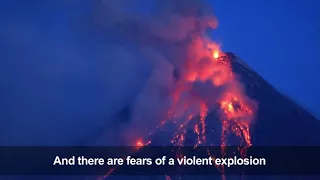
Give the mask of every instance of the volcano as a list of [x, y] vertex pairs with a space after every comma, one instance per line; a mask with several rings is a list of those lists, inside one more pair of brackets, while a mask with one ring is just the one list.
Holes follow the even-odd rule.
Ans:
[[[251, 141], [252, 145], [265, 146], [316, 146], [320, 145], [320, 121], [310, 113], [301, 107], [291, 99], [278, 91], [258, 74], [253, 70], [243, 61], [238, 57], [232, 53], [226, 53], [226, 59], [232, 64], [232, 71], [238, 75], [238, 79], [244, 87], [246, 95], [252, 99], [256, 100], [259, 104], [259, 106], [253, 122], [250, 126]], [[130, 123], [132, 104], [130, 104], [113, 116], [111, 123], [107, 124], [88, 139], [99, 139], [98, 142], [109, 140], [110, 134], [105, 130], [110, 128], [115, 129], [120, 128]], [[221, 122], [213, 111], [210, 111], [205, 121], [209, 122], [206, 128], [207, 130], [207, 137], [216, 142], [214, 145], [218, 145], [221, 134], [221, 128], [216, 128], [221, 126]], [[166, 134], [166, 129], [173, 129], [169, 124], [164, 128], [158, 129], [153, 138], [159, 140], [158, 136], [165, 142], [169, 141], [172, 134]], [[196, 141], [193, 136], [189, 137], [186, 137], [186, 143]], [[80, 144], [94, 145], [95, 143], [84, 141]], [[193, 130], [191, 125], [190, 127], [187, 134], [192, 134]], [[175, 70], [172, 76], [177, 76]], [[122, 136], [112, 136], [113, 138]]]
[[[251, 145], [256, 146], [320, 146], [320, 121], [314, 116], [285, 95], [281, 93], [265, 80], [256, 72], [250, 68], [247, 64], [234, 54], [229, 52], [225, 54], [224, 60], [229, 61], [232, 67], [232, 71], [238, 75], [238, 79], [244, 87], [244, 91], [247, 96], [258, 102], [258, 108], [253, 122], [250, 126]], [[133, 104], [128, 104], [112, 117], [105, 125], [80, 142], [79, 145], [87, 145], [91, 146], [100, 145], [111, 145], [109, 141], [114, 140], [112, 145], [120, 145], [123, 140], [122, 136], [124, 132], [123, 127], [131, 123]], [[206, 136], [211, 142], [215, 142], [214, 145], [221, 145], [221, 121], [215, 110], [220, 108], [218, 105], [214, 108], [210, 109], [206, 118], [207, 123], [206, 130]], [[168, 123], [166, 127], [157, 128], [155, 132], [150, 138], [154, 143], [165, 143], [168, 145], [172, 144], [172, 136], [174, 136], [174, 123]], [[240, 176], [227, 176], [227, 180], [231, 179], [268, 180], [303, 180], [307, 179], [314, 180], [320, 177], [311, 176], [260, 176], [249, 176], [244, 178]], [[197, 140], [197, 136], [193, 128], [194, 124], [192, 122], [187, 130], [183, 145], [193, 145]], [[148, 177], [132, 176], [128, 177], [119, 175], [112, 176], [112, 175], [101, 179], [117, 179], [121, 180], [126, 179], [169, 179], [169, 177], [161, 176], [146, 176]], [[190, 176], [182, 179], [221, 179], [221, 176]], [[137, 146], [142, 146], [149, 145], [142, 141], [135, 142]], [[179, 78], [179, 72], [175, 70], [171, 76]], [[85, 179], [96, 179], [98, 178], [90, 176]], [[179, 179], [172, 176], [170, 179]], [[76, 177], [75, 179], [82, 179], [82, 177]], [[68, 177], [67, 179], [73, 179]]]
[[[204, 1], [159, 1], [155, 9], [155, 14], [149, 17], [144, 14], [135, 14], [126, 11], [130, 3], [123, 3], [117, 7], [110, 3], [101, 2], [99, 12], [109, 12], [111, 22], [101, 26], [105, 32], [111, 32], [112, 36], [121, 39], [120, 44], [132, 44], [139, 55], [151, 65], [153, 69], [149, 78], [135, 99], [111, 118], [103, 128], [92, 133], [93, 135], [79, 144], [91, 141], [98, 138], [100, 142], [107, 142], [115, 145], [144, 146], [151, 143], [182, 145], [186, 144], [201, 145], [220, 145], [224, 146], [233, 145], [249, 146], [254, 145], [319, 145], [319, 121], [311, 114], [304, 110], [291, 99], [280, 93], [234, 54], [222, 52], [221, 46], [207, 33], [217, 28], [218, 22], [209, 4]], [[111, 19], [118, 16], [122, 18]]]
[[[232, 53], [225, 53], [223, 60], [231, 63], [232, 71], [238, 75], [238, 79], [244, 87], [244, 91], [247, 96], [257, 101], [259, 105], [253, 122], [250, 126], [250, 145], [257, 146], [320, 146], [320, 121], [301, 107], [291, 99], [278, 91], [238, 57]], [[201, 114], [197, 117], [193, 117], [190, 121], [189, 125], [184, 133], [183, 142], [181, 141], [181, 133], [177, 133], [175, 122], [171, 122], [166, 125], [159, 128], [153, 133], [149, 135], [149, 141], [139, 140], [134, 144], [137, 146], [146, 146], [151, 143], [157, 145], [171, 145], [188, 146], [197, 144], [197, 133], [193, 128], [197, 123], [197, 121], [201, 121]], [[223, 123], [220, 118], [220, 116], [216, 113], [216, 109], [222, 108], [218, 105], [210, 109], [206, 118], [205, 136], [211, 143], [206, 145], [220, 146], [224, 144], [220, 140], [222, 139]], [[132, 103], [123, 109], [113, 117], [113, 123], [107, 125], [99, 131], [95, 133], [95, 137], [100, 142], [110, 138], [110, 134], [104, 130], [109, 128], [118, 129], [130, 123], [132, 112]], [[230, 135], [228, 138], [228, 144], [223, 145], [234, 145], [242, 141], [237, 139], [237, 135]], [[250, 179], [268, 179], [268, 177], [258, 177], [250, 176]], [[296, 179], [297, 177], [281, 177], [278, 179]], [[172, 76], [179, 77], [179, 73], [175, 70]], [[121, 130], [118, 135], [111, 136], [112, 138], [121, 137]], [[110, 176], [112, 179], [118, 176]], [[299, 177], [305, 180], [306, 177]], [[96, 143], [92, 144], [89, 145], [96, 145]], [[121, 141], [121, 138], [117, 140]], [[274, 180], [276, 177], [272, 177]]]

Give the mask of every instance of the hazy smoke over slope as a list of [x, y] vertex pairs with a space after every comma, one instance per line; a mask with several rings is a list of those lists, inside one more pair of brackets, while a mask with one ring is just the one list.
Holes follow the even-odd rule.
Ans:
[[[8, 49], [5, 55], [8, 60], [2, 67], [7, 78], [2, 80], [8, 84], [4, 89], [7, 96], [3, 103], [5, 123], [2, 127], [7, 129], [1, 138], [3, 143], [68, 144], [73, 143], [93, 132], [102, 125], [106, 124], [111, 115], [133, 100], [133, 112], [130, 123], [122, 129], [127, 142], [131, 143], [137, 138], [147, 135], [148, 130], [174, 114], [176, 119], [184, 119], [190, 115], [195, 116], [224, 98], [225, 89], [232, 90], [233, 95], [241, 94], [240, 87], [231, 75], [224, 73], [229, 71], [229, 67], [223, 64], [219, 65], [206, 58], [211, 57], [213, 52], [219, 53], [219, 45], [209, 43], [210, 39], [206, 35], [206, 30], [217, 27], [217, 21], [213, 15], [209, 5], [199, 0], [104, 0], [95, 1], [57, 1], [53, 3], [34, 3], [14, 5], [8, 5], [13, 9], [21, 13], [17, 15], [8, 11], [9, 19], [3, 23], [7, 26], [1, 34], [5, 40], [3, 46]], [[241, 97], [242, 102], [249, 101], [245, 97]]]

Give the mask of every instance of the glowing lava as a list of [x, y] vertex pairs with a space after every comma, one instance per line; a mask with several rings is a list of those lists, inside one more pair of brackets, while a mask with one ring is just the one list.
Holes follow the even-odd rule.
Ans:
[[143, 142], [141, 141], [143, 140], [137, 140], [136, 145], [137, 148], [140, 148], [144, 146]]
[[140, 139], [136, 141], [135, 146], [137, 150], [145, 146], [147, 146], [152, 142], [150, 140], [145, 143], [144, 143], [142, 139]]
[[[250, 124], [253, 118], [255, 108], [249, 103], [250, 99], [241, 91], [241, 87], [237, 81], [234, 78], [230, 62], [220, 49], [206, 49], [206, 47], [219, 47], [216, 45], [210, 44], [206, 46], [205, 43], [202, 48], [196, 47], [197, 59], [186, 61], [186, 69], [183, 70], [181, 78], [177, 82], [176, 87], [172, 94], [173, 104], [168, 113], [168, 119], [162, 121], [158, 127], [161, 127], [168, 122], [178, 122], [176, 131], [171, 141], [172, 145], [177, 146], [184, 146], [185, 138], [189, 123], [192, 121], [196, 121], [194, 127], [194, 132], [197, 136], [197, 141], [194, 146], [195, 148], [202, 144], [206, 145], [210, 145], [209, 139], [206, 135], [206, 118], [209, 112], [214, 110], [208, 104], [212, 103], [210, 99], [203, 98], [198, 94], [193, 92], [192, 88], [193, 88], [192, 84], [196, 82], [210, 82], [214, 88], [215, 87], [226, 86], [225, 90], [221, 93], [214, 103], [220, 105], [221, 115], [221, 148], [222, 156], [225, 156], [225, 151], [228, 145], [228, 135], [232, 133], [241, 138], [240, 146], [245, 146], [240, 151], [242, 155], [245, 155], [245, 149], [251, 145], [250, 128]], [[190, 98], [184, 99], [183, 104], [186, 108], [196, 104], [199, 106], [198, 114], [186, 114], [184, 121], [176, 121], [175, 116], [176, 108], [181, 105], [180, 101], [183, 93], [190, 93]], [[150, 140], [145, 144], [141, 138], [135, 142], [135, 146], [139, 149], [150, 144]], [[224, 166], [218, 167], [223, 175], [224, 171]], [[181, 156], [181, 152], [176, 152], [176, 156]], [[207, 155], [211, 156], [209, 150]], [[224, 180], [226, 178], [222, 175]], [[205, 39], [203, 42], [207, 42]], [[168, 175], [166, 178], [170, 178]]]
[[213, 55], [214, 59], [218, 59], [219, 57], [219, 51], [215, 50], [217, 51], [214, 51]]

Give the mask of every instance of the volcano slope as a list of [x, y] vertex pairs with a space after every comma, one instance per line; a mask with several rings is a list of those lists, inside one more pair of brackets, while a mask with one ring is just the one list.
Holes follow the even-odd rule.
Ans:
[[273, 87], [260, 76], [252, 70], [242, 61], [232, 53], [227, 53], [232, 61], [233, 71], [238, 74], [240, 79], [245, 87], [246, 92], [248, 96], [256, 100], [259, 104], [258, 112], [257, 112], [254, 123], [251, 129], [252, 145], [274, 146], [320, 146], [320, 121], [289, 98], [283, 94], [282, 94]]
[[[240, 59], [232, 53], [227, 53], [233, 67], [233, 71], [239, 75], [240, 80], [245, 87], [246, 93], [248, 96], [254, 99], [260, 104], [254, 122], [251, 126], [251, 138], [253, 146], [320, 146], [320, 121], [310, 113], [301, 107], [291, 99], [278, 91], [271, 85], [254, 71]], [[250, 176], [244, 179], [318, 179], [320, 176]]]

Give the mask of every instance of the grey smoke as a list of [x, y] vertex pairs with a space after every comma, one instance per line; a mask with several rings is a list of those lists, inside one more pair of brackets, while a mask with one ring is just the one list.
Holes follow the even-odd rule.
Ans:
[[1, 41], [0, 65], [1, 73], [1, 103], [0, 145], [72, 145], [108, 122], [112, 115], [128, 104], [133, 102], [135, 115], [130, 123], [123, 131], [134, 132], [142, 132], [157, 124], [170, 101], [166, 97], [172, 87], [174, 79], [172, 75], [175, 68], [183, 69], [183, 62], [185, 57], [184, 46], [190, 39], [191, 34], [204, 33], [208, 27], [215, 28], [218, 23], [204, 1], [190, 0], [185, 1], [181, 0], [143, 0], [65, 1], [45, 2], [36, 0], [28, 3], [18, 0], [8, 2], [0, 8], [7, 18], [0, 20], [3, 27], [0, 31]]

